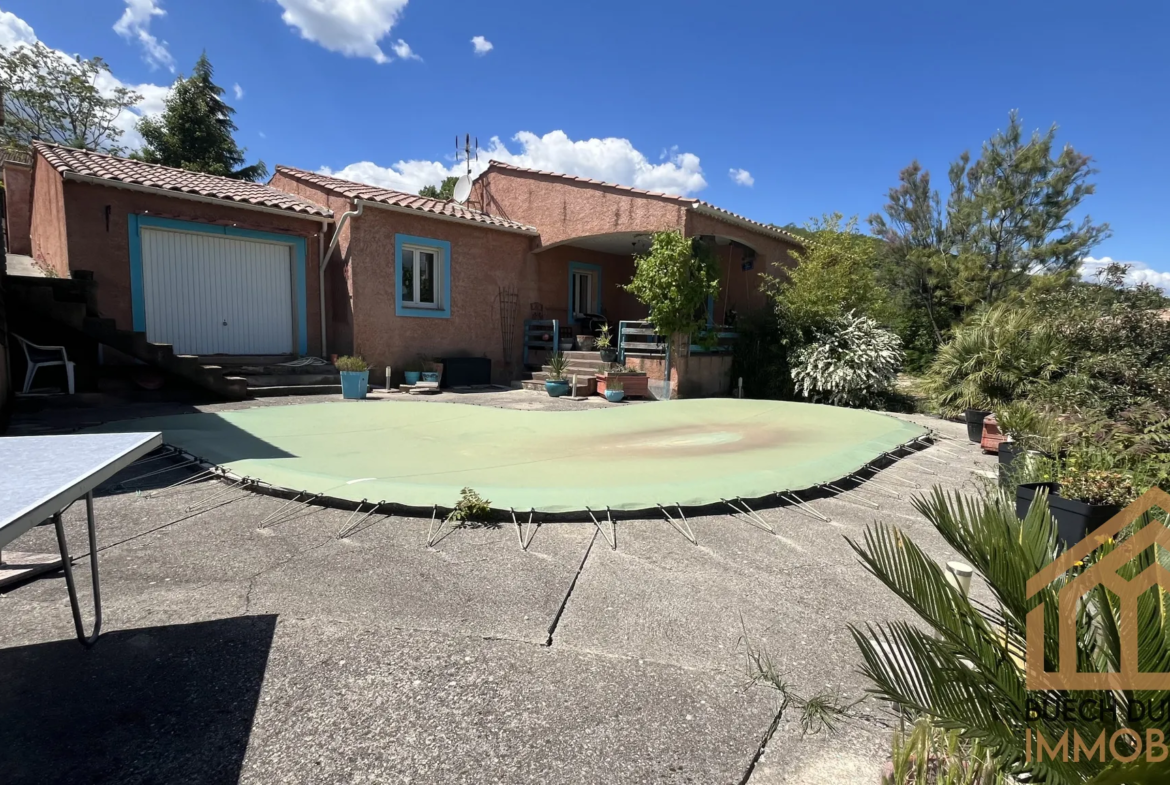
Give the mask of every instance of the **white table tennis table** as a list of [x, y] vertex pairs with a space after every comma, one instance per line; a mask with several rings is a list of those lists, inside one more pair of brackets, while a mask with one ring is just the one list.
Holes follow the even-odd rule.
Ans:
[[[124, 433], [120, 434], [89, 434], [0, 438], [0, 550], [44, 520], [53, 520], [78, 640], [88, 646], [96, 642], [101, 626], [101, 600], [98, 565], [98, 555], [92, 491], [112, 476], [162, 445], [161, 433]], [[61, 516], [63, 511], [84, 496], [86, 503], [87, 522], [94, 605], [93, 632], [87, 636], [84, 630], [68, 547]]]

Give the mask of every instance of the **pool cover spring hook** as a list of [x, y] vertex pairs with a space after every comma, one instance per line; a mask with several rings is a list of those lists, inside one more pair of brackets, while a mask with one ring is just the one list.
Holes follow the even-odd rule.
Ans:
[[610, 508], [607, 505], [606, 510], [607, 521], [610, 525], [612, 532], [612, 538], [606, 534], [603, 528], [591, 508], [587, 507], [586, 508], [590, 515], [595, 526], [610, 545], [613, 550], [617, 550], [616, 522], [613, 521]]
[[832, 523], [831, 519], [813, 508], [807, 503], [798, 498], [794, 493], [788, 493], [778, 492], [776, 493], [781, 499], [797, 505], [798, 511], [802, 510], [816, 519], [826, 523]]
[[772, 534], [776, 534], [775, 528], [769, 524], [756, 512], [749, 507], [742, 499], [737, 497], [737, 500], [742, 507], [738, 507], [732, 501], [725, 499], [720, 500], [733, 509], [738, 515], [734, 514], [730, 517], [743, 520], [750, 525], [760, 528]]
[[848, 497], [844, 494], [848, 492], [831, 483], [823, 483], [818, 486], [832, 491], [837, 494], [836, 498], [841, 501], [868, 507], [872, 509], [880, 510], [881, 506], [877, 503], [859, 496]]
[[365, 521], [385, 504], [385, 500], [380, 501], [372, 506], [371, 509], [351, 526], [350, 522], [356, 517], [362, 506], [366, 501], [364, 498], [359, 504], [357, 510], [347, 519], [346, 524], [337, 532], [337, 538], [340, 539], [347, 537], [357, 531]]
[[662, 504], [657, 505], [662, 511], [668, 523], [694, 545], [698, 545], [697, 540], [684, 513], [680, 503], [676, 502], [675, 505], [678, 511], [678, 521], [671, 515]]
[[530, 508], [527, 526], [527, 536], [525, 536], [525, 527], [518, 520], [514, 508], [509, 508], [516, 528], [518, 543], [523, 551], [527, 551], [536, 531], [539, 527], [539, 523], [534, 523], [533, 519], [535, 511], [534, 508]]

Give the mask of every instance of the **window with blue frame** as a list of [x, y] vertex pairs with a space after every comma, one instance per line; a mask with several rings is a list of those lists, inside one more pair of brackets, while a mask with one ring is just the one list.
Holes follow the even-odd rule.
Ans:
[[445, 241], [396, 234], [396, 314], [402, 316], [436, 317], [445, 318], [450, 316], [450, 244]]

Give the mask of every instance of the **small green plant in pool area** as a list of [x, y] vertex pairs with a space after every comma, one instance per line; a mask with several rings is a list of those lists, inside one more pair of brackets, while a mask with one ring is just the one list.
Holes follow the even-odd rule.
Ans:
[[485, 522], [491, 513], [490, 500], [484, 499], [473, 489], [465, 486], [461, 491], [460, 498], [448, 516], [448, 520], [465, 526], [474, 522]]
[[360, 356], [342, 356], [337, 359], [335, 366], [340, 372], [360, 372], [368, 370], [369, 366]]
[[565, 377], [565, 373], [568, 366], [568, 361], [562, 353], [556, 353], [550, 359], [548, 364], [549, 370], [549, 380], [563, 381]]

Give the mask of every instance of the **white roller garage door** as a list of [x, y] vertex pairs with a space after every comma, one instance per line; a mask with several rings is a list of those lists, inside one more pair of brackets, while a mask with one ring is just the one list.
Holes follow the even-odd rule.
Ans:
[[147, 340], [172, 345], [177, 354], [216, 354], [267, 355], [292, 353], [294, 333], [292, 267], [292, 248], [289, 244], [258, 241], [217, 235], [145, 228], [141, 230], [143, 289]]

